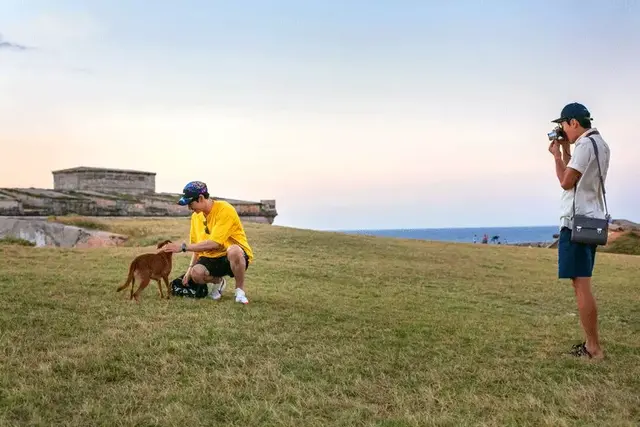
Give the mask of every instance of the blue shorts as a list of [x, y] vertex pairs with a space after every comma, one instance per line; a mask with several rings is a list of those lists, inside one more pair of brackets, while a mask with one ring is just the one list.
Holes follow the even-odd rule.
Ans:
[[596, 251], [597, 245], [590, 245], [579, 243], [575, 243], [571, 242], [571, 228], [563, 227], [560, 232], [558, 247], [558, 277], [561, 279], [572, 279], [578, 277], [591, 277], [595, 263]]

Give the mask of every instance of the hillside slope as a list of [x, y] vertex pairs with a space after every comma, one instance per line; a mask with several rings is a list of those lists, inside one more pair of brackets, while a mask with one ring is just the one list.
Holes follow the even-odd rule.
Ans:
[[634, 255], [640, 255], [640, 232], [636, 231], [631, 231], [627, 232], [619, 233], [615, 238], [610, 240], [604, 251], [611, 253]]
[[[144, 291], [139, 306], [114, 291], [124, 281], [131, 258], [151, 248], [55, 249], [0, 245], [0, 329], [0, 425], [214, 425], [241, 426], [467, 425], [632, 426], [640, 419], [640, 298], [638, 292], [640, 257], [599, 253], [594, 288], [599, 303], [602, 338], [608, 359], [596, 364], [563, 355], [581, 336], [571, 285], [556, 280], [555, 250], [494, 245], [473, 245], [376, 238], [248, 224], [247, 231], [257, 257], [247, 274], [248, 307], [233, 303], [232, 281], [222, 301], [181, 299], [159, 300], [154, 283]], [[163, 236], [178, 240], [187, 236], [188, 224], [183, 220], [118, 220], [108, 223], [113, 231], [134, 236], [133, 241], [150, 245]], [[175, 255], [174, 278], [186, 269], [189, 255]]]

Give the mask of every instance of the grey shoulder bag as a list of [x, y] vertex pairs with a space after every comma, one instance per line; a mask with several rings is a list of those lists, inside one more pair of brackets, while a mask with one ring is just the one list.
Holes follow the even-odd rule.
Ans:
[[[610, 217], [608, 210], [606, 199], [606, 193], [601, 170], [597, 145], [592, 137], [588, 136], [593, 145], [596, 160], [598, 167], [600, 182], [602, 190], [606, 214], [605, 219], [596, 218], [583, 215], [575, 215], [575, 202], [577, 190], [577, 182], [575, 186], [573, 206], [573, 223], [571, 233], [571, 242], [593, 245], [606, 245], [608, 238], [608, 228]], [[597, 134], [597, 131], [589, 135]]]

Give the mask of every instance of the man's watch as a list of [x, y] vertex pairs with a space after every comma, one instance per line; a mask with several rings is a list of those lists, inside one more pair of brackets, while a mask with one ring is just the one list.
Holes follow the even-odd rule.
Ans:
[[181, 250], [182, 252], [186, 252], [187, 246], [187, 244], [183, 242], [181, 246]]

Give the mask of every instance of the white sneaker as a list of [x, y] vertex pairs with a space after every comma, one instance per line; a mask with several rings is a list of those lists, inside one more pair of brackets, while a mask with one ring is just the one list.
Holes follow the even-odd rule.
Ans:
[[239, 303], [246, 304], [250, 303], [249, 302], [248, 298], [246, 297], [245, 292], [241, 289], [236, 289], [235, 292], [235, 301]]
[[221, 282], [218, 286], [214, 284], [214, 288], [211, 293], [210, 297], [215, 300], [219, 300], [221, 297], [224, 290], [226, 286], [226, 281], [224, 277], [223, 277]]

